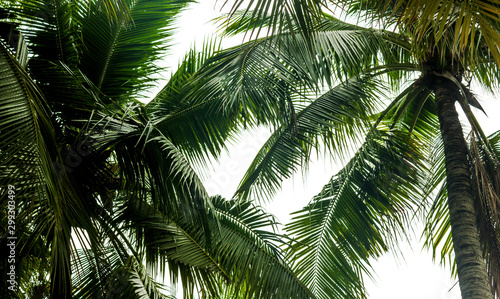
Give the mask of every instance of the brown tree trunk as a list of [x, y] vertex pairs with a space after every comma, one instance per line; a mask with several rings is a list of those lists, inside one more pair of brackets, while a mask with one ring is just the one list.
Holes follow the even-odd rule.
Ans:
[[460, 95], [455, 84], [444, 77], [437, 77], [434, 88], [437, 109], [444, 146], [446, 161], [447, 187], [448, 193], [448, 202], [453, 243], [460, 287], [463, 299], [484, 299], [493, 298], [486, 268], [481, 251], [473, 199], [471, 191], [471, 177], [467, 146], [455, 106], [456, 99]]

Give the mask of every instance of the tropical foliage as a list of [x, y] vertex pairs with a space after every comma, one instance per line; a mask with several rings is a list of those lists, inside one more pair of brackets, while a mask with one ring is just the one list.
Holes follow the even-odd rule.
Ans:
[[[217, 42], [207, 42], [200, 54], [194, 50], [188, 53], [163, 89], [147, 104], [140, 102], [156, 82], [154, 74], [163, 69], [156, 64], [168, 53], [174, 20], [190, 1], [28, 1], [2, 1], [0, 55], [0, 176], [1, 208], [7, 211], [10, 199], [15, 199], [15, 263], [9, 262], [8, 232], [2, 234], [1, 276], [5, 283], [11, 265], [15, 265], [15, 293], [3, 283], [1, 297], [99, 298], [103, 297], [140, 298], [167, 298], [169, 292], [161, 282], [170, 280], [181, 284], [184, 297], [234, 295], [256, 298], [308, 297], [312, 295], [291, 270], [280, 247], [278, 234], [272, 232], [276, 221], [251, 202], [238, 202], [209, 197], [193, 166], [203, 167], [207, 159], [220, 153], [229, 134], [238, 128], [235, 121], [239, 119], [241, 105], [227, 110], [218, 109], [223, 99], [209, 94], [196, 97], [189, 96], [205, 81], [189, 79], [218, 47]], [[2, 228], [11, 225], [6, 214], [1, 214]]]
[[[397, 246], [395, 241], [404, 236], [416, 211], [426, 222], [427, 244], [453, 267], [455, 263], [464, 298], [490, 296], [489, 284], [498, 296], [500, 276], [498, 221], [500, 133], [486, 137], [469, 106], [482, 109], [470, 89], [470, 77], [494, 92], [499, 85], [497, 1], [434, 1], [335, 1], [373, 26], [353, 25], [323, 13], [322, 1], [255, 1], [251, 10], [238, 12], [242, 1], [236, 1], [229, 19], [221, 17], [227, 35], [249, 32], [253, 41], [222, 51], [216, 42], [208, 42], [200, 52], [190, 51], [166, 84], [147, 105], [141, 102], [156, 83], [154, 74], [162, 70], [157, 64], [168, 52], [174, 21], [190, 1], [26, 1], [2, 1], [0, 52], [0, 179], [1, 209], [9, 210], [9, 200], [15, 199], [15, 222], [17, 293], [3, 288], [1, 296], [66, 298], [74, 297], [169, 297], [161, 281], [181, 282], [184, 297], [245, 298], [366, 298], [362, 275], [370, 273], [370, 260]], [[347, 163], [285, 228], [289, 243], [283, 245], [273, 217], [251, 202], [272, 197], [285, 179], [310, 161], [313, 152], [324, 149]], [[267, 125], [274, 130], [251, 164], [232, 200], [209, 196], [196, 171], [224, 149], [226, 141], [243, 128]], [[454, 103], [458, 101], [473, 129], [465, 140]], [[11, 263], [4, 257], [0, 262], [4, 282]], [[8, 250], [8, 231], [1, 236], [1, 250]], [[2, 219], [3, 228], [10, 224], [6, 214]], [[461, 260], [468, 255], [476, 261]]]
[[[357, 15], [363, 22], [379, 26], [366, 28], [348, 24], [330, 16], [317, 13], [321, 1], [261, 1], [254, 2], [253, 10], [231, 13], [228, 18], [221, 18], [227, 34], [249, 31], [256, 34], [266, 31], [273, 34], [225, 52], [217, 57], [219, 63], [203, 75], [224, 77], [229, 81], [232, 94], [239, 93], [245, 98], [262, 96], [260, 107], [269, 107], [266, 95], [268, 88], [289, 93], [284, 96], [272, 98], [284, 103], [285, 111], [274, 133], [258, 154], [241, 183], [236, 195], [242, 198], [257, 198], [274, 193], [285, 179], [309, 160], [312, 150], [323, 146], [334, 153], [344, 156], [356, 141], [356, 133], [363, 129], [367, 137], [354, 157], [296, 217], [286, 228], [297, 243], [288, 250], [296, 263], [294, 269], [316, 296], [324, 298], [336, 293], [339, 297], [364, 295], [360, 273], [366, 269], [367, 257], [381, 254], [396, 230], [403, 233], [409, 215], [419, 210], [427, 222], [427, 244], [437, 251], [441, 246], [443, 259], [450, 258], [450, 265], [456, 265], [463, 298], [491, 298], [490, 284], [494, 293], [499, 294], [497, 207], [498, 194], [498, 158], [495, 154], [495, 140], [484, 135], [470, 107], [482, 109], [469, 87], [472, 79], [491, 91], [497, 91], [499, 79], [498, 49], [493, 43], [497, 38], [499, 27], [497, 15], [500, 10], [497, 1], [433, 1], [339, 1], [349, 14]], [[454, 103], [459, 103], [472, 129], [466, 142]], [[375, 134], [382, 124], [387, 136], [405, 136], [388, 141]], [[349, 269], [349, 279], [339, 282], [334, 274]], [[355, 237], [359, 248], [342, 244]], [[330, 90], [316, 99], [308, 91], [320, 93], [326, 88]], [[379, 114], [371, 114], [378, 105], [382, 107]], [[390, 95], [382, 91], [390, 91], [397, 95], [386, 101]], [[379, 143], [388, 148], [376, 150]], [[438, 195], [433, 201], [432, 194], [439, 190]], [[372, 116], [366, 126], [366, 116]]]

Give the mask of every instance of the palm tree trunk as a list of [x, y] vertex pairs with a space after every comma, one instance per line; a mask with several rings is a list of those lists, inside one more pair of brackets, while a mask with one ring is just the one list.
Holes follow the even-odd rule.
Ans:
[[459, 281], [462, 297], [464, 299], [474, 298], [480, 299], [493, 298], [486, 268], [481, 251], [473, 199], [471, 191], [471, 177], [467, 146], [455, 106], [456, 98], [460, 95], [454, 83], [443, 77], [437, 77], [434, 88], [437, 109], [444, 146], [446, 161], [447, 187], [451, 229]]

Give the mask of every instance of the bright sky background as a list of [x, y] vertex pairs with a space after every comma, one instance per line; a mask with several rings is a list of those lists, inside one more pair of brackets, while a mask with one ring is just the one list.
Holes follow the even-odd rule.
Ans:
[[[422, 250], [422, 244], [418, 242], [422, 229], [415, 228], [416, 234], [410, 244], [402, 242], [401, 246], [404, 256], [397, 261], [392, 254], [388, 254], [373, 262], [376, 280], [375, 284], [367, 278], [367, 286], [370, 298], [379, 299], [422, 299], [451, 299], [460, 298], [458, 285], [449, 291], [454, 285], [456, 281], [450, 278], [449, 271], [432, 262], [432, 254]], [[248, 132], [239, 137], [239, 142], [229, 147], [230, 156], [224, 155], [218, 165], [214, 165], [214, 169], [203, 176], [209, 194], [220, 194], [227, 198], [231, 198], [239, 182], [253, 158], [270, 133], [265, 130], [258, 130], [253, 132]], [[299, 171], [294, 178], [284, 182], [282, 190], [271, 203], [264, 204], [267, 211], [276, 215], [280, 223], [286, 223], [290, 220], [289, 213], [298, 210], [307, 204], [311, 198], [319, 192], [323, 186], [335, 172], [336, 167], [329, 160], [319, 159], [311, 164], [308, 174], [304, 179]], [[174, 37], [178, 44], [171, 49], [171, 54], [166, 62], [173, 70], [183, 56], [194, 43], [201, 44], [204, 38], [213, 34], [215, 27], [208, 21], [220, 15], [220, 6], [225, 1], [219, 1], [215, 6], [215, 0], [201, 0], [201, 3], [191, 5], [190, 9], [184, 13], [179, 23], [179, 33]], [[500, 128], [500, 121], [495, 114], [500, 110], [500, 101], [494, 99], [481, 93], [479, 99], [486, 111], [490, 113], [492, 117], [488, 118], [478, 113], [477, 117], [488, 135]], [[242, 38], [237, 38], [223, 44], [227, 46], [238, 44]]]

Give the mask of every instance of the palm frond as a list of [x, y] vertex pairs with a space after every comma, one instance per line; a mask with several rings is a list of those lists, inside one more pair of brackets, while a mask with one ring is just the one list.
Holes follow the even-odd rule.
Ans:
[[[300, 36], [290, 33], [262, 38], [247, 43], [241, 46], [226, 50], [213, 58], [210, 62], [217, 62], [213, 67], [199, 74], [204, 77], [212, 78], [231, 75], [231, 79], [225, 80], [238, 88], [230, 91], [238, 95], [245, 91], [251, 97], [250, 87], [262, 89], [263, 80], [256, 75], [262, 76], [266, 70], [278, 74], [280, 79], [296, 88], [303, 86], [314, 89], [325, 82], [332, 86], [332, 75], [337, 75], [338, 79], [344, 79], [357, 75], [368, 68], [384, 64], [403, 63], [411, 63], [412, 59], [409, 51], [410, 45], [404, 36], [389, 31], [369, 29], [343, 22], [326, 14], [314, 28], [315, 39], [308, 41]], [[312, 50], [312, 55], [308, 47]]]
[[475, 197], [475, 207], [480, 235], [480, 240], [485, 258], [491, 283], [497, 297], [500, 293], [500, 232], [497, 225], [500, 221], [500, 213], [498, 207], [500, 204], [500, 161], [489, 149], [484, 143], [476, 141], [477, 137], [472, 133], [469, 140], [469, 151], [472, 161], [472, 187]]
[[[244, 15], [241, 19], [245, 19], [245, 15], [250, 15], [250, 19], [258, 21], [264, 18], [270, 19], [266, 22], [267, 34], [279, 34], [283, 32], [296, 32], [308, 39], [312, 36], [311, 31], [320, 15], [322, 1], [314, 0], [284, 0], [274, 1], [260, 0], [252, 2], [244, 11]], [[252, 26], [255, 24], [251, 23], [243, 23], [251, 33], [252, 36], [259, 36], [264, 26]], [[230, 13], [227, 18], [231, 19], [236, 12], [242, 7], [244, 1], [238, 0], [232, 4]], [[226, 6], [229, 1], [225, 1]], [[236, 16], [241, 15], [236, 13]]]
[[220, 43], [214, 39], [209, 39], [204, 44], [200, 52], [195, 48], [189, 52], [165, 86], [146, 107], [147, 111], [152, 123], [166, 136], [194, 163], [204, 166], [209, 156], [218, 157], [232, 131], [237, 127], [236, 122], [238, 115], [236, 110], [231, 111], [224, 109], [220, 105], [222, 98], [215, 96], [200, 97], [198, 101], [192, 99], [190, 95], [203, 84], [203, 80], [199, 82], [192, 79], [205, 63], [207, 59], [220, 49]]
[[[309, 298], [310, 294], [307, 289], [295, 276], [284, 260], [281, 251], [274, 243], [280, 239], [268, 229], [276, 224], [272, 218], [261, 210], [249, 203], [239, 204], [233, 201], [227, 202], [218, 196], [212, 199], [215, 211], [210, 221], [210, 226], [212, 245], [207, 244], [203, 236], [203, 232], [182, 217], [168, 219], [146, 203], [124, 205], [125, 209], [118, 220], [133, 224], [129, 228], [136, 230], [138, 245], [147, 247], [147, 261], [156, 267], [168, 262], [171, 280], [175, 282], [181, 280], [186, 298], [191, 298], [195, 286], [202, 287], [201, 291], [216, 296], [228, 287], [236, 294], [245, 294], [244, 298]], [[218, 278], [213, 274], [219, 274]]]
[[367, 80], [353, 78], [349, 81], [339, 85], [326, 93], [297, 113], [295, 123], [286, 124], [276, 130], [263, 146], [250, 166], [241, 182], [235, 195], [244, 198], [252, 197], [259, 198], [268, 198], [275, 193], [284, 179], [288, 178], [297, 170], [298, 166], [307, 162], [312, 148], [317, 146], [321, 139], [329, 150], [344, 153], [350, 148], [350, 140], [355, 140], [358, 135], [366, 129], [366, 120], [376, 104], [373, 96], [375, 84], [371, 83]]
[[[1, 206], [6, 209], [10, 200], [17, 218], [27, 214], [31, 207], [45, 203], [49, 194], [58, 192], [59, 183], [52, 169], [52, 160], [57, 154], [52, 123], [49, 118], [49, 111], [35, 84], [13, 57], [2, 42], [0, 46], [0, 67], [2, 71], [0, 77], [0, 116], [0, 135], [1, 139], [0, 148], [0, 165], [1, 169], [0, 180], [2, 188], [1, 193]], [[30, 247], [29, 241], [30, 234], [20, 235], [17, 243], [19, 247], [24, 246]], [[15, 230], [10, 234], [7, 230], [2, 233], [2, 242], [7, 243], [7, 237], [14, 236]], [[6, 259], [3, 269], [9, 269]], [[8, 193], [8, 189], [12, 191], [14, 195]], [[50, 223], [55, 219], [51, 219], [46, 222]], [[11, 200], [15, 201], [13, 206]]]
[[[97, 152], [105, 151], [110, 148], [114, 150], [114, 158], [120, 172], [121, 188], [131, 191], [141, 198], [152, 198], [155, 208], [159, 208], [165, 215], [174, 215], [178, 213], [193, 213], [192, 217], [200, 214], [195, 211], [210, 207], [210, 202], [203, 186], [195, 171], [184, 155], [172, 141], [160, 131], [148, 120], [142, 104], [129, 106], [123, 113], [112, 115], [100, 112], [89, 122], [100, 132], [92, 135]], [[195, 217], [192, 221], [203, 220]]]
[[373, 130], [367, 137], [366, 141], [353, 158], [340, 172], [336, 174], [317, 196], [313, 198], [310, 204], [300, 211], [295, 212], [292, 222], [285, 227], [293, 240], [288, 251], [296, 262], [294, 269], [299, 276], [318, 298], [333, 298], [362, 297], [366, 295], [363, 283], [362, 273], [369, 274], [370, 267], [368, 258], [378, 256], [387, 250], [389, 245], [404, 231], [414, 206], [418, 201], [423, 180], [422, 173], [421, 155], [418, 144], [411, 140], [407, 134], [397, 131]]
[[113, 298], [117, 297], [136, 298], [144, 298], [171, 299], [174, 297], [163, 295], [164, 291], [163, 286], [155, 282], [141, 263], [131, 256], [120, 259], [120, 255], [116, 253], [112, 247], [108, 247], [98, 254], [96, 250], [83, 249], [79, 249], [76, 253], [74, 265], [74, 295], [80, 298]]
[[447, 203], [448, 198], [445, 181], [446, 179], [444, 146], [441, 137], [437, 137], [432, 148], [430, 159], [431, 171], [432, 176], [430, 176], [426, 185], [427, 193], [431, 192], [435, 192], [434, 196], [431, 200], [431, 204], [428, 208], [428, 213], [425, 218], [425, 227], [423, 235], [425, 239], [424, 246], [431, 249], [433, 254], [433, 259], [439, 259], [440, 263], [444, 265], [448, 264], [452, 270], [452, 274], [456, 276], [456, 266], [453, 257], [453, 248]]
[[449, 64], [450, 54], [455, 62], [471, 70], [477, 78], [484, 82], [489, 82], [495, 86], [499, 85], [492, 78], [498, 79], [498, 69], [500, 65], [500, 51], [493, 43], [500, 41], [499, 22], [500, 3], [496, 1], [476, 1], [461, 3], [449, 0], [433, 2], [418, 0], [378, 1], [362, 1], [343, 2], [349, 9], [352, 14], [361, 14], [374, 21], [378, 21], [382, 26], [395, 27], [401, 32], [411, 36], [412, 50], [418, 60], [426, 62], [436, 57], [443, 64]]
[[253, 16], [253, 12], [249, 11], [237, 10], [230, 14], [224, 14], [218, 17], [213, 20], [218, 26], [218, 30], [222, 36], [233, 36], [251, 31], [267, 28], [271, 26], [271, 16], [262, 16], [258, 19]]
[[[168, 41], [174, 30], [173, 22], [175, 18], [190, 1], [169, 1], [165, 2], [137, 1], [91, 1], [85, 4], [77, 2], [28, 0], [10, 9], [16, 13], [15, 22], [22, 24], [21, 28], [35, 54], [30, 64], [30, 68], [37, 80], [51, 86], [48, 90], [54, 94], [48, 100], [60, 101], [73, 97], [61, 83], [69, 80], [61, 76], [54, 63], [60, 61], [74, 70], [78, 67], [102, 92], [116, 101], [126, 101], [121, 97], [142, 96], [155, 81], [153, 74], [158, 72], [162, 69], [155, 63], [165, 55], [169, 46]], [[102, 99], [108, 103], [107, 98]], [[115, 15], [110, 18], [110, 13]]]
[[249, 202], [231, 201], [226, 201], [219, 197], [214, 197], [213, 201], [218, 222], [214, 222], [213, 225], [218, 225], [220, 230], [214, 229], [213, 231], [218, 238], [217, 243], [214, 247], [222, 265], [230, 271], [234, 284], [235, 295], [243, 293], [245, 298], [314, 298], [314, 296], [296, 275], [288, 265], [288, 261], [284, 258], [283, 254], [276, 244], [281, 239], [274, 231], [276, 223], [273, 217]]
[[80, 25], [78, 21], [78, 5], [72, 2], [64, 1], [48, 1], [29, 0], [14, 4], [9, 9], [12, 16], [12, 22], [17, 25], [22, 34], [26, 37], [30, 52], [33, 53], [28, 61], [28, 69], [32, 77], [38, 84], [43, 93], [48, 104], [54, 113], [52, 117], [55, 123], [69, 122], [69, 115], [77, 115], [77, 117], [88, 117], [85, 112], [92, 109], [94, 102], [84, 93], [77, 86], [62, 65], [66, 65], [72, 68], [77, 66], [81, 52]]
[[[92, 225], [89, 221], [88, 212], [82, 204], [76, 200], [78, 191], [66, 173], [58, 173], [55, 167], [56, 163], [65, 163], [59, 151], [55, 138], [54, 126], [49, 117], [49, 108], [38, 87], [25, 71], [6, 50], [2, 43], [1, 51], [2, 75], [1, 84], [3, 100], [0, 110], [2, 127], [1, 162], [2, 173], [0, 177], [2, 186], [6, 187], [12, 185], [16, 191], [16, 216], [33, 222], [19, 241], [19, 247], [24, 250], [19, 255], [29, 257], [28, 253], [43, 240], [49, 246], [51, 285], [52, 296], [69, 296], [71, 283], [70, 278], [70, 249], [71, 227], [76, 224], [86, 228], [93, 237]], [[6, 188], [2, 193], [2, 205], [7, 204]]]
[[104, 16], [104, 12], [98, 9], [99, 1], [91, 1], [89, 9], [83, 12], [80, 20], [82, 28], [81, 36], [85, 50], [81, 55], [80, 68], [102, 92], [116, 101], [126, 100], [122, 97], [139, 96], [149, 88], [154, 80], [154, 74], [162, 69], [155, 63], [165, 55], [169, 45], [167, 42], [175, 29], [173, 25], [174, 17], [182, 11], [191, 1], [144, 1], [124, 1], [130, 12], [130, 20], [121, 19], [111, 23]]

